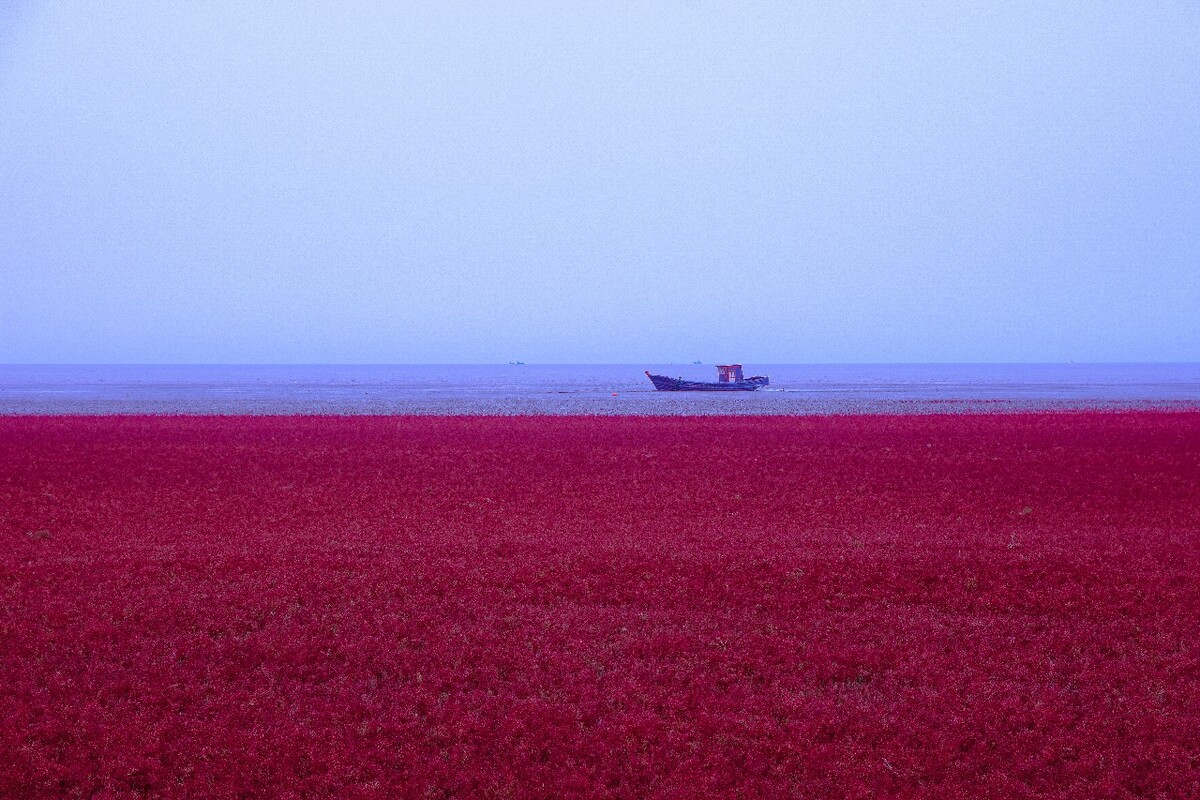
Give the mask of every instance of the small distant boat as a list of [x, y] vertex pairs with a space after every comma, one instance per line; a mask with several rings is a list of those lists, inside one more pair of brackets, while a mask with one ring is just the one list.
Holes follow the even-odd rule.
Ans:
[[512, 365], [524, 365], [525, 362], [521, 361], [510, 361], [509, 364]]
[[717, 365], [718, 382], [693, 381], [652, 374], [648, 371], [644, 372], [658, 391], [754, 391], [769, 384], [769, 378], [765, 376], [752, 376], [748, 378], [743, 377], [742, 365], [738, 364]]

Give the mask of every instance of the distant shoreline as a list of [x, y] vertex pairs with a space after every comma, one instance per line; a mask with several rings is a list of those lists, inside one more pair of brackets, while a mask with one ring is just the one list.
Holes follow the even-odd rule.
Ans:
[[[0, 414], [263, 414], [576, 415], [751, 415], [906, 414], [1191, 408], [1200, 404], [1200, 364], [918, 365], [745, 365], [755, 374], [770, 375], [771, 383], [757, 392], [726, 394], [655, 392], [643, 370], [629, 365], [511, 365], [309, 366], [160, 366], [0, 366]], [[645, 365], [659, 374], [711, 381], [711, 368], [697, 365]]]

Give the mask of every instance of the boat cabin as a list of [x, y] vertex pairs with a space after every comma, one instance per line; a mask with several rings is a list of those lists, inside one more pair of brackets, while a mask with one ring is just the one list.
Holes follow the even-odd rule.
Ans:
[[724, 383], [739, 382], [743, 380], [743, 374], [742, 365], [738, 364], [733, 364], [729, 365], [717, 365], [718, 375], [718, 383]]

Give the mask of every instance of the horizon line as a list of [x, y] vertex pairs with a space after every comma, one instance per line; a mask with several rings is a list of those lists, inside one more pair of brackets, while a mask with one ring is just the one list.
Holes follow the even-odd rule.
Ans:
[[711, 366], [723, 363], [757, 364], [779, 366], [992, 366], [1139, 365], [1200, 365], [1200, 360], [1194, 360], [1052, 361], [793, 361], [716, 361], [706, 360], [674, 361], [644, 360], [640, 361], [582, 361], [578, 362], [540, 361], [518, 362], [464, 361], [379, 362], [357, 361], [333, 362], [277, 361], [214, 362], [200, 361], [159, 362], [141, 361], [82, 362], [0, 362], [0, 368], [13, 367], [253, 367], [280, 366], [313, 367], [388, 367], [441, 366], [456, 367], [479, 366], [629, 366], [650, 365]]

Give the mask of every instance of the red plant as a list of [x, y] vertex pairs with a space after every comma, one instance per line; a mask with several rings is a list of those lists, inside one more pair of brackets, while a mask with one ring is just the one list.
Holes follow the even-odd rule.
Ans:
[[237, 796], [325, 797], [1200, 797], [1200, 413], [1067, 414], [762, 418], [0, 417], [0, 796]]

